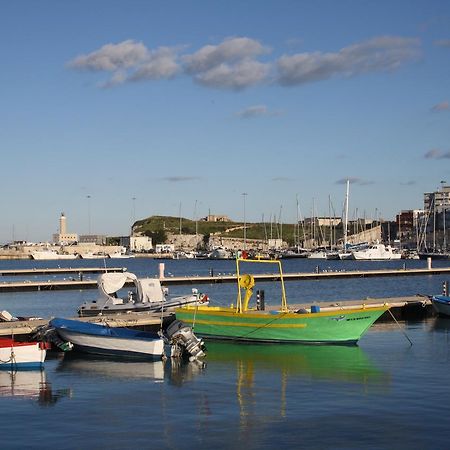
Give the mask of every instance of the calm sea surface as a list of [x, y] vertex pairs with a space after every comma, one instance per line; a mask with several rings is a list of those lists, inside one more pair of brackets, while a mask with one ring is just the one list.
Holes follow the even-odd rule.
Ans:
[[[271, 345], [241, 345], [209, 342], [206, 368], [194, 363], [180, 365], [169, 362], [141, 363], [54, 356], [47, 360], [44, 371], [0, 372], [0, 411], [1, 449], [48, 448], [87, 449], [158, 448], [162, 449], [227, 448], [258, 449], [262, 448], [405, 449], [445, 449], [449, 447], [450, 375], [450, 320], [433, 318], [426, 321], [400, 323], [413, 343], [412, 347], [395, 324], [375, 324], [355, 347]], [[290, 282], [285, 283], [290, 303], [309, 302], [332, 302], [337, 300], [438, 293], [447, 277], [435, 276]], [[16, 315], [28, 315], [73, 317], [81, 301], [96, 298], [96, 290], [0, 294], [0, 307]], [[324, 270], [346, 270], [415, 267], [425, 267], [425, 261], [364, 262], [291, 260], [284, 263], [284, 272]], [[234, 263], [229, 261], [179, 261], [165, 261], [166, 275], [207, 275], [212, 268], [215, 275], [235, 272]], [[148, 259], [106, 261], [110, 267], [124, 265], [139, 276], [156, 276], [159, 262]], [[235, 302], [235, 285], [198, 285], [219, 305]], [[57, 267], [56, 262], [0, 261], [0, 269], [40, 267]], [[104, 265], [101, 261], [70, 261], [71, 267]], [[189, 291], [189, 286], [170, 287], [172, 294]], [[264, 284], [267, 301], [275, 287], [270, 284]], [[449, 264], [435, 261], [434, 266]]]

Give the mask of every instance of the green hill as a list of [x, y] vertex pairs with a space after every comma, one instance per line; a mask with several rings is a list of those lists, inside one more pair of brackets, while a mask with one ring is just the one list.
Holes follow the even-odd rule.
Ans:
[[[181, 223], [181, 234], [196, 234], [196, 232], [207, 237], [211, 234], [216, 234], [225, 237], [243, 238], [243, 222], [218, 222], [194, 221], [189, 219], [177, 217], [165, 216], [153, 216], [137, 221], [133, 226], [134, 232], [138, 232], [153, 238], [154, 244], [163, 243], [166, 239], [168, 233], [175, 234], [180, 233], [180, 223]], [[278, 224], [250, 223], [246, 223], [246, 239], [258, 239], [265, 240], [271, 238], [275, 239], [282, 238], [291, 245], [295, 245], [297, 228], [294, 224]], [[299, 240], [303, 239], [302, 235]]]

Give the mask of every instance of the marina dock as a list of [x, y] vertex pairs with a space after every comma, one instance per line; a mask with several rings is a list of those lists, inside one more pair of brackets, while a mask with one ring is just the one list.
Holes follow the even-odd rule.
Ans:
[[[67, 273], [78, 276], [78, 280], [73, 277], [68, 280], [28, 280], [13, 282], [6, 282], [0, 283], [0, 292], [50, 291], [55, 290], [92, 289], [97, 287], [96, 280], [83, 279], [80, 273], [103, 273], [104, 269], [42, 269], [42, 274], [51, 275]], [[285, 281], [318, 280], [381, 277], [416, 276], [441, 275], [450, 274], [450, 266], [441, 268], [405, 269], [391, 269], [363, 271], [327, 271], [284, 273], [283, 277]], [[161, 284], [166, 286], [175, 285], [192, 285], [207, 284], [236, 283], [236, 274], [221, 275], [197, 276], [167, 277], [160, 278]], [[265, 282], [279, 281], [280, 275], [268, 273], [268, 274], [253, 274], [256, 281]], [[39, 275], [38, 271], [31, 270], [29, 271], [21, 271], [22, 276]], [[114, 268], [107, 271], [125, 271], [125, 268]], [[15, 275], [19, 275], [18, 271], [13, 271]], [[9, 271], [0, 272], [4, 274]]]
[[84, 274], [98, 273], [111, 272], [124, 272], [128, 269], [126, 267], [122, 267], [108, 268], [103, 267], [97, 268], [88, 268], [84, 267], [80, 268], [70, 268], [44, 268], [22, 269], [16, 269], [0, 270], [0, 276], [8, 277], [13, 276], [27, 276], [46, 275], [69, 274], [77, 274], [75, 275]]
[[[345, 300], [333, 303], [328, 305], [324, 302], [315, 304], [320, 306], [320, 312], [337, 312], [347, 309], [364, 306], [378, 307], [388, 305], [392, 308], [390, 310], [396, 319], [402, 320], [414, 318], [423, 318], [432, 314], [432, 309], [431, 302], [428, 298], [419, 296], [413, 296], [411, 297], [400, 297], [364, 299], [362, 300]], [[161, 320], [160, 314], [142, 312], [142, 313], [119, 314], [108, 316], [101, 316], [74, 318], [84, 322], [97, 323], [101, 322], [111, 327], [159, 327]], [[48, 324], [48, 319], [31, 320], [4, 322], [0, 322], [0, 336], [21, 335], [28, 335], [33, 333], [37, 327]], [[302, 309], [310, 311], [312, 304], [289, 304], [289, 310], [294, 311]], [[394, 321], [391, 315], [388, 310], [378, 321]], [[170, 314], [165, 313], [165, 317], [169, 317]]]
[[[152, 326], [159, 326], [161, 322], [161, 315], [152, 313], [135, 313], [131, 314], [121, 314], [109, 316], [102, 316], [86, 317], [80, 318], [76, 317], [73, 319], [90, 323], [104, 323], [111, 327], [127, 327], [131, 328], [139, 326], [139, 327]], [[0, 322], [0, 336], [23, 335], [28, 335], [33, 333], [40, 326], [48, 325], [50, 319], [35, 319], [31, 320], [4, 322]]]

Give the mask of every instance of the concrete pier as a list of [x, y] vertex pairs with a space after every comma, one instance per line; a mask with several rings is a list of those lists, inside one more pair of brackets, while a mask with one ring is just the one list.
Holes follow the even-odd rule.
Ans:
[[26, 276], [45, 275], [68, 274], [81, 274], [94, 273], [117, 272], [124, 272], [128, 269], [125, 267], [119, 267], [107, 268], [103, 267], [97, 268], [74, 268], [71, 267], [67, 268], [44, 268], [22, 269], [16, 269], [0, 270], [0, 276]]
[[[146, 326], [159, 327], [161, 320], [161, 314], [147, 313], [120, 314], [111, 316], [96, 316], [94, 317], [72, 318], [83, 322], [96, 323], [101, 323], [106, 324], [111, 327], [144, 327]], [[31, 320], [4, 322], [0, 322], [0, 336], [23, 335], [28, 335], [33, 333], [39, 326], [48, 325], [50, 319], [38, 319], [36, 320]], [[169, 317], [166, 313], [164, 317]]]

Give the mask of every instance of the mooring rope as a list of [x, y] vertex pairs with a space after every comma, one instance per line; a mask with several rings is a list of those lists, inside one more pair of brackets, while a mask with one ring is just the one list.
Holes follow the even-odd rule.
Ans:
[[395, 322], [399, 328], [402, 333], [406, 338], [409, 342], [412, 347], [413, 343], [406, 333], [402, 328], [399, 323], [394, 316], [390, 309], [388, 309], [388, 311]]

